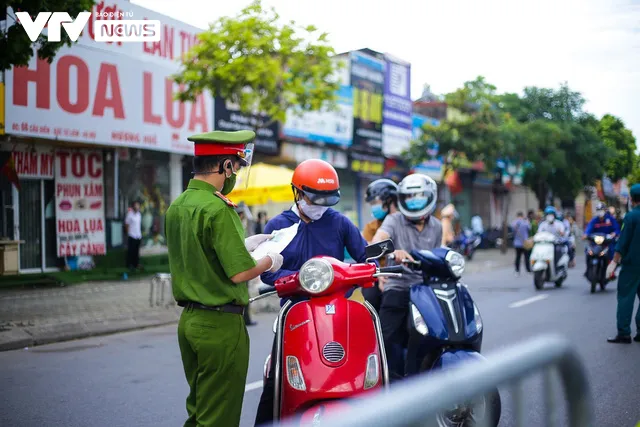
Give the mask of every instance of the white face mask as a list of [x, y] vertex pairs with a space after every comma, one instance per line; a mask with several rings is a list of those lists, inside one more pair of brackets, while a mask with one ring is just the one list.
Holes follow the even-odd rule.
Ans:
[[605, 215], [605, 211], [601, 210], [597, 211], [597, 213], [598, 217], [603, 218]]
[[555, 218], [555, 215], [551, 214], [550, 214], [546, 216], [547, 221], [550, 223], [554, 222]]
[[324, 214], [327, 211], [328, 207], [316, 205], [311, 205], [307, 203], [303, 198], [298, 203], [299, 209], [309, 218], [314, 221], [319, 220]]

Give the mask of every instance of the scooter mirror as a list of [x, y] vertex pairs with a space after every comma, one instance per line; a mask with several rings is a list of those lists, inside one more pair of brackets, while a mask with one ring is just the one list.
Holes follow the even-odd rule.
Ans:
[[365, 249], [365, 254], [367, 258], [367, 261], [374, 260], [378, 259], [395, 251], [394, 245], [391, 239], [388, 239], [383, 241], [369, 245]]

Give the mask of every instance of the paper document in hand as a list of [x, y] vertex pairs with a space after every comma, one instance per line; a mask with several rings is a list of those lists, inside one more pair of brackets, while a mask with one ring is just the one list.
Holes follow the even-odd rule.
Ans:
[[269, 253], [281, 253], [291, 242], [297, 233], [299, 226], [299, 222], [285, 229], [275, 230], [272, 234], [273, 238], [264, 242], [257, 247], [251, 254], [254, 259], [258, 260], [264, 257]]

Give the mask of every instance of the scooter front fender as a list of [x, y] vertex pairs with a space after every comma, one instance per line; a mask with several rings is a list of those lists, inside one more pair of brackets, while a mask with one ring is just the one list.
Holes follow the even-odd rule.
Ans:
[[546, 262], [542, 261], [537, 261], [533, 264], [532, 269], [532, 271], [543, 271], [547, 269], [548, 268], [548, 264]]
[[449, 350], [442, 353], [434, 363], [432, 369], [448, 369], [455, 366], [459, 365], [460, 363], [472, 361], [482, 361], [487, 360], [481, 354], [475, 351], [459, 349], [460, 350]]

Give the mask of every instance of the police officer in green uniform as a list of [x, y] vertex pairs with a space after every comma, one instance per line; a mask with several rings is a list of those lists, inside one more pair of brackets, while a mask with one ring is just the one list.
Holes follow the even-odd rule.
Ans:
[[[630, 326], [636, 294], [640, 299], [640, 184], [634, 184], [630, 190], [630, 195], [634, 208], [626, 214], [621, 231], [620, 237], [616, 246], [614, 257], [607, 269], [607, 277], [611, 277], [617, 265], [622, 264], [618, 279], [617, 296], [617, 326], [618, 332], [616, 336], [608, 339], [609, 343], [631, 343], [631, 330]], [[633, 341], [640, 342], [640, 306], [635, 316], [637, 333]]]
[[190, 389], [186, 402], [188, 417], [185, 426], [239, 426], [249, 359], [249, 337], [242, 317], [248, 302], [247, 282], [266, 271], [278, 271], [284, 262], [280, 254], [271, 254], [257, 261], [248, 253], [270, 236], [258, 235], [245, 240], [241, 222], [235, 210], [236, 205], [225, 197], [235, 186], [237, 172], [242, 167], [249, 167], [255, 135], [252, 131], [225, 132], [215, 131], [187, 138], [195, 143], [194, 175], [187, 188], [170, 206], [165, 216], [165, 227], [174, 298], [184, 308], [178, 326], [178, 340], [186, 378]]

